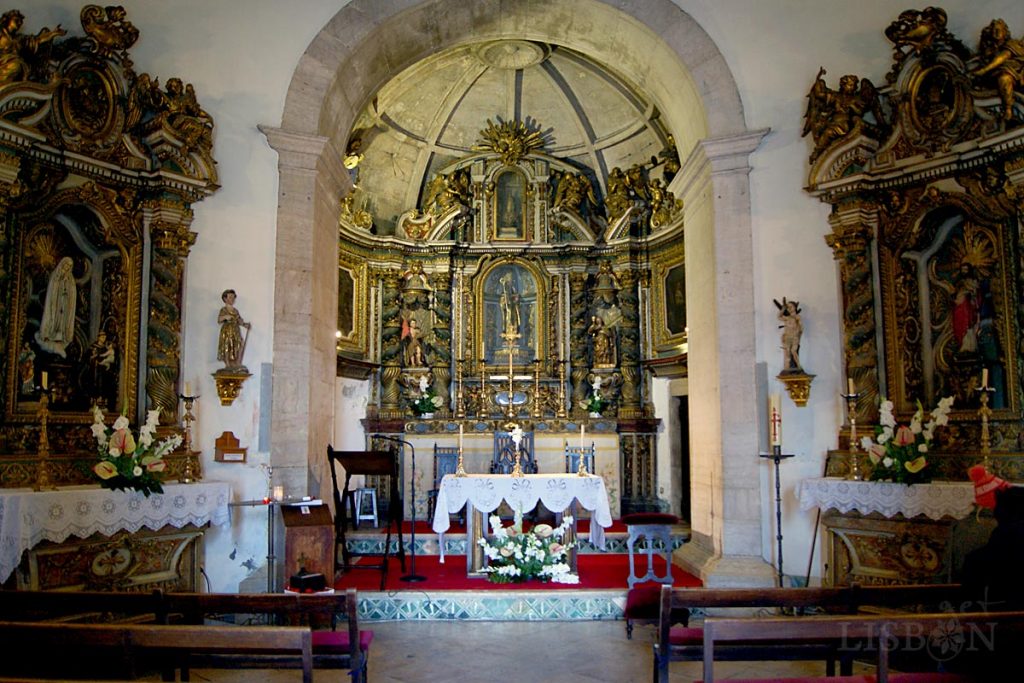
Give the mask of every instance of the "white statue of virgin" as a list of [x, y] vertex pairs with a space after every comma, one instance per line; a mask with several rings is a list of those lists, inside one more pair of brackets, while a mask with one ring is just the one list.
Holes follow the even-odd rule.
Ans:
[[73, 341], [77, 291], [76, 285], [72, 271], [74, 263], [70, 257], [63, 257], [50, 275], [44, 303], [43, 314], [39, 329], [35, 335], [35, 340], [41, 349], [66, 358], [66, 347]]

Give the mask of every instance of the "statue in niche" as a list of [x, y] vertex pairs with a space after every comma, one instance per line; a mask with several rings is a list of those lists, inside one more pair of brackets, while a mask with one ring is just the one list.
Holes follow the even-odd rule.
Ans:
[[592, 339], [594, 368], [611, 368], [616, 366], [617, 356], [615, 342], [615, 332], [614, 328], [607, 326], [602, 318], [597, 315], [593, 315], [587, 333]]
[[501, 174], [497, 181], [497, 209], [496, 236], [501, 239], [522, 239], [524, 235], [523, 220], [524, 198], [524, 184], [523, 179], [517, 172], [509, 171]]
[[410, 317], [402, 320], [402, 330], [401, 337], [403, 348], [403, 363], [404, 367], [411, 368], [426, 367], [426, 362], [422, 342], [423, 333], [418, 320], [414, 317]]
[[488, 273], [482, 285], [483, 304], [482, 309], [481, 334], [484, 357], [488, 363], [507, 363], [509, 354], [518, 359], [531, 359], [535, 357], [539, 296], [535, 279], [529, 271], [518, 264], [511, 263], [497, 266]]
[[223, 305], [218, 314], [218, 322], [221, 326], [218, 343], [218, 353], [217, 358], [225, 363], [224, 370], [244, 369], [242, 361], [246, 341], [241, 334], [241, 328], [251, 329], [251, 324], [244, 321], [234, 304], [237, 296], [234, 289], [226, 289], [222, 294]]
[[511, 273], [505, 273], [499, 280], [500, 287], [499, 304], [502, 312], [503, 326], [503, 334], [510, 336], [519, 336], [521, 325], [520, 298], [513, 282]]
[[954, 297], [952, 309], [952, 330], [959, 354], [975, 354], [978, 349], [979, 313], [979, 291], [980, 283], [974, 268], [970, 263], [964, 262], [960, 267], [954, 282]]
[[877, 91], [869, 79], [861, 79], [854, 75], [841, 76], [838, 90], [833, 90], [828, 87], [822, 77], [826, 72], [824, 68], [820, 68], [808, 97], [808, 104], [805, 114], [805, 123], [802, 135], [811, 134], [815, 144], [815, 149], [811, 156], [812, 162], [833, 143], [864, 127], [864, 116], [871, 112], [880, 124], [881, 117]]
[[5, 12], [0, 18], [0, 86], [14, 82], [28, 80], [31, 72], [31, 66], [28, 60], [29, 56], [36, 56], [42, 47], [57, 37], [66, 35], [66, 31], [59, 24], [53, 29], [43, 28], [34, 36], [22, 34], [21, 29], [24, 22], [24, 15], [17, 9]]
[[116, 353], [115, 345], [109, 340], [106, 332], [102, 330], [98, 332], [96, 341], [90, 346], [88, 358], [92, 396], [98, 406], [103, 407], [107, 405], [108, 396], [113, 385], [112, 383]]
[[66, 358], [66, 347], [74, 340], [74, 329], [77, 298], [77, 287], [73, 273], [74, 264], [71, 258], [64, 256], [59, 262], [50, 276], [45, 298], [43, 313], [40, 327], [35, 336], [35, 341], [42, 350]]
[[799, 353], [802, 334], [802, 324], [800, 313], [799, 303], [795, 301], [789, 301], [784, 297], [781, 303], [776, 300], [773, 300], [779, 311], [777, 318], [781, 323], [779, 327], [783, 330], [781, 337], [781, 347], [783, 351], [783, 362], [782, 373], [802, 373], [803, 371], [799, 358]]
[[28, 341], [24, 341], [18, 357], [18, 373], [20, 386], [19, 390], [22, 395], [30, 395], [34, 393], [36, 388], [35, 377], [35, 361], [36, 355]]
[[1012, 38], [1007, 25], [1003, 19], [995, 19], [982, 31], [979, 46], [979, 55], [983, 63], [972, 72], [974, 76], [994, 86], [998, 93], [1002, 104], [1002, 117], [1006, 122], [1013, 118], [1016, 90], [1024, 87], [1024, 41]]

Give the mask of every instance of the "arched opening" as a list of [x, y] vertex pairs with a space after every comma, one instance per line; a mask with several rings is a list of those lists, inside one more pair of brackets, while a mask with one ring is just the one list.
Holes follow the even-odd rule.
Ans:
[[456, 0], [436, 0], [400, 10], [367, 0], [357, 0], [344, 7], [314, 39], [298, 65], [290, 87], [280, 128], [263, 128], [272, 146], [281, 154], [275, 287], [273, 433], [272, 461], [286, 483], [308, 484], [313, 492], [327, 480], [323, 454], [332, 418], [337, 298], [337, 206], [352, 182], [341, 162], [355, 118], [382, 85], [427, 56], [461, 43], [516, 38], [565, 46], [615, 67], [658, 102], [684, 163], [670, 187], [685, 203], [687, 284], [686, 291], [691, 363], [690, 394], [693, 567], [701, 572], [709, 559], [723, 555], [760, 557], [761, 529], [758, 477], [755, 392], [754, 387], [754, 317], [748, 171], [748, 157], [765, 133], [747, 131], [736, 85], [720, 52], [700, 26], [669, 0], [656, 0], [639, 9], [620, 9], [596, 0], [573, 0], [535, 5], [516, 3], [466, 6]]

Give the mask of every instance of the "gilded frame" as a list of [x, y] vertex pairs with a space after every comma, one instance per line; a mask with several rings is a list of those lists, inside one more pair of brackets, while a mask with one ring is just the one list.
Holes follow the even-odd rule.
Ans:
[[493, 340], [488, 340], [487, 327], [488, 309], [493, 307], [493, 303], [484, 290], [488, 283], [509, 269], [515, 269], [530, 276], [535, 290], [535, 298], [532, 309], [533, 318], [530, 335], [532, 355], [513, 359], [513, 368], [525, 369], [536, 359], [543, 361], [547, 356], [548, 324], [549, 276], [537, 263], [519, 259], [497, 259], [487, 263], [483, 263], [473, 279], [472, 287], [474, 304], [472, 346], [474, 359], [487, 359], [489, 366], [500, 367], [508, 365], [508, 353], [499, 358], [489, 351], [489, 344], [493, 344]]
[[[337, 330], [341, 333], [336, 339], [336, 348], [340, 351], [347, 351], [363, 354], [367, 353], [367, 314], [368, 310], [367, 289], [368, 269], [366, 260], [357, 258], [350, 254], [341, 253], [338, 259], [338, 277], [339, 289]], [[346, 329], [342, 329], [342, 322], [350, 323]], [[350, 316], [347, 321], [341, 321], [344, 315]]]
[[[685, 274], [685, 263], [684, 252], [681, 246], [668, 252], [663, 259], [653, 264], [653, 300], [652, 304], [653, 342], [656, 351], [666, 351], [679, 350], [679, 346], [686, 341]], [[682, 306], [678, 306], [680, 298]]]

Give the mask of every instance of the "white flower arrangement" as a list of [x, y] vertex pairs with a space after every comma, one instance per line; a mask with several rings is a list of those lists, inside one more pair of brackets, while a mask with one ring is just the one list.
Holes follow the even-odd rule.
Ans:
[[163, 493], [160, 475], [166, 468], [164, 456], [178, 447], [183, 442], [180, 434], [174, 434], [153, 445], [159, 420], [159, 410], [148, 411], [145, 424], [140, 428], [137, 441], [131, 432], [128, 418], [124, 415], [119, 415], [110, 427], [105, 426], [103, 411], [94, 405], [93, 410], [94, 421], [91, 430], [97, 442], [97, 448], [100, 460], [92, 469], [103, 487], [116, 490], [138, 490], [147, 497], [152, 493]]
[[419, 386], [420, 396], [412, 401], [411, 405], [413, 410], [417, 416], [432, 413], [443, 406], [443, 399], [436, 394], [426, 375], [422, 375], [419, 379]]
[[900, 483], [911, 484], [929, 481], [931, 477], [927, 457], [936, 428], [949, 424], [948, 416], [954, 400], [953, 396], [939, 400], [937, 407], [932, 411], [928, 422], [924, 424], [924, 408], [918, 400], [917, 409], [908, 426], [899, 426], [894, 415], [894, 403], [884, 399], [880, 405], [880, 416], [874, 441], [869, 437], [864, 437], [860, 444], [866, 452], [873, 466], [870, 480], [889, 480]]
[[558, 527], [554, 528], [547, 524], [538, 524], [529, 532], [523, 533], [521, 512], [516, 512], [512, 526], [504, 527], [497, 514], [490, 517], [492, 538], [481, 538], [478, 542], [488, 560], [488, 565], [481, 570], [487, 574], [490, 581], [497, 583], [523, 582], [531, 579], [569, 584], [579, 584], [579, 576], [573, 573], [567, 562], [568, 551], [574, 545], [561, 543], [565, 534], [571, 526], [573, 519], [567, 515]]

